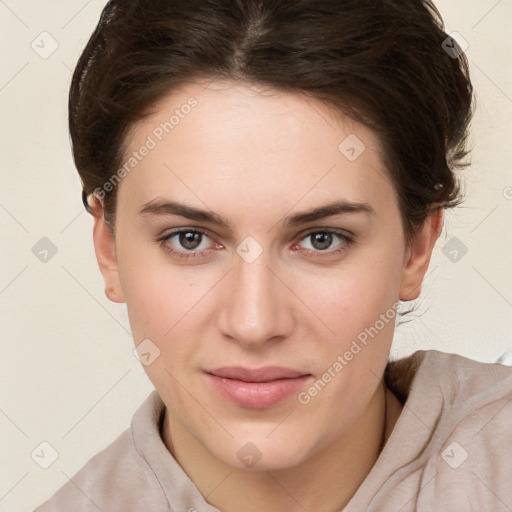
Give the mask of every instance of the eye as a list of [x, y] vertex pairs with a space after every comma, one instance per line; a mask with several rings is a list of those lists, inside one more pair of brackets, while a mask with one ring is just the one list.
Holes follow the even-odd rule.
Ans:
[[[176, 230], [156, 240], [163, 246], [166, 251], [181, 258], [199, 257], [211, 250], [211, 240], [207, 233], [201, 230], [193, 229], [183, 229], [179, 230]], [[221, 244], [213, 244], [218, 248], [222, 248]]]
[[[346, 250], [353, 242], [353, 238], [342, 232], [337, 230], [324, 229], [322, 230], [317, 229], [306, 234], [301, 240], [308, 242], [310, 247], [306, 247], [306, 252], [311, 254], [314, 256], [319, 256], [336, 254]], [[296, 245], [297, 247], [300, 243]]]
[[[211, 237], [204, 231], [199, 229], [183, 228], [182, 229], [173, 231], [155, 240], [161, 244], [164, 250], [172, 255], [181, 259], [192, 258], [202, 258], [207, 257], [211, 250], [223, 249], [223, 245], [212, 241]], [[315, 257], [328, 257], [346, 251], [354, 241], [352, 237], [341, 231], [329, 229], [316, 229], [308, 233], [300, 239], [300, 242], [294, 244], [292, 249], [299, 248], [308, 255]], [[304, 248], [302, 245], [305, 241], [309, 243], [309, 247]]]
[[188, 231], [183, 231], [176, 234], [171, 238], [177, 237], [177, 240], [180, 246], [188, 250], [194, 250], [200, 247], [204, 237], [204, 234], [200, 232]]

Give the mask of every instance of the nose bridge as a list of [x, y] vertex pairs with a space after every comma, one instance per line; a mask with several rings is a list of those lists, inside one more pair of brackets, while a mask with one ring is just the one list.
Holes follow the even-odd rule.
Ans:
[[233, 273], [229, 281], [226, 299], [223, 305], [222, 323], [220, 327], [224, 334], [236, 339], [240, 344], [256, 346], [272, 338], [285, 335], [290, 327], [291, 313], [286, 306], [287, 298], [283, 297], [279, 282], [274, 275], [270, 267], [271, 263], [266, 253], [262, 253], [252, 260], [239, 255], [235, 256]]

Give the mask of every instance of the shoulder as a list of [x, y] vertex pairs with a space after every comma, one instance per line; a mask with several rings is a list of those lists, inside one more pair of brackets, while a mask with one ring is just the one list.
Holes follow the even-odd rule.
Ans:
[[413, 355], [408, 366], [413, 372], [409, 398], [405, 403], [422, 421], [429, 438], [418, 455], [417, 464], [420, 491], [416, 503], [418, 510], [432, 510], [426, 504], [449, 506], [453, 511], [486, 510], [512, 510], [512, 488], [508, 482], [512, 471], [512, 368], [501, 364], [480, 362], [455, 354], [432, 351], [418, 351]]
[[460, 410], [465, 413], [472, 409], [480, 407], [498, 400], [505, 400], [512, 397], [512, 367], [501, 364], [479, 362], [457, 354], [447, 353], [434, 350], [420, 350], [407, 357], [390, 361], [385, 369], [385, 379], [388, 386], [403, 403], [437, 399], [442, 401], [445, 407], [455, 414]]
[[435, 486], [438, 493], [458, 496], [459, 502], [464, 499], [475, 510], [510, 510], [512, 506], [512, 489], [510, 485], [510, 477], [512, 470], [512, 368], [501, 364], [479, 362], [453, 354], [443, 356], [438, 352], [432, 359], [444, 373], [442, 380], [445, 399], [445, 406], [449, 412], [439, 428], [443, 442], [434, 464], [436, 471]]
[[63, 510], [85, 511], [94, 510], [124, 511], [122, 512], [138, 511], [158, 505], [158, 510], [167, 510], [168, 504], [159, 482], [147, 461], [145, 455], [134, 441], [134, 423], [149, 422], [153, 423], [154, 419], [150, 417], [151, 412], [157, 413], [158, 402], [152, 393], [135, 414], [131, 427], [122, 433], [113, 443], [90, 459], [84, 467], [65, 484], [46, 502], [34, 512], [53, 512]]
[[442, 404], [443, 417], [445, 421], [449, 419], [455, 424], [472, 422], [479, 416], [485, 416], [489, 422], [488, 414], [492, 411], [503, 408], [503, 412], [496, 415], [494, 426], [507, 417], [512, 411], [503, 407], [512, 400], [512, 367], [501, 364], [479, 362], [457, 354], [451, 354], [433, 350], [416, 352], [412, 357], [416, 361], [417, 367], [416, 374], [413, 378], [412, 389], [416, 391], [416, 400], [421, 399], [420, 394], [428, 400], [435, 398]]

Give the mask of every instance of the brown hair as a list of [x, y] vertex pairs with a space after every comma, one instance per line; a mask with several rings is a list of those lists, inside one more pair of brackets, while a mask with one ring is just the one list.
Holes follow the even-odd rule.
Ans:
[[[180, 85], [201, 78], [239, 80], [308, 95], [326, 103], [336, 111], [368, 126], [379, 136], [385, 151], [383, 158], [397, 192], [406, 237], [409, 241], [432, 207], [451, 207], [460, 203], [460, 191], [454, 171], [466, 166], [468, 128], [472, 115], [473, 92], [466, 55], [446, 51], [447, 35], [439, 12], [429, 0], [111, 0], [104, 9], [98, 24], [79, 60], [73, 76], [69, 99], [69, 124], [75, 163], [83, 184], [83, 202], [90, 213], [87, 197], [107, 182], [123, 162], [124, 144], [132, 124], [143, 118], [148, 108]], [[116, 202], [116, 187], [103, 197], [105, 219], [114, 226]]]

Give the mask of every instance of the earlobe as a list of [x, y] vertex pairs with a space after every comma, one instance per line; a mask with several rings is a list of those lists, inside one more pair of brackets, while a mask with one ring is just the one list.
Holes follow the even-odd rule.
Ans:
[[406, 262], [403, 271], [399, 298], [403, 301], [408, 301], [416, 299], [420, 295], [423, 279], [428, 268], [435, 243], [441, 233], [443, 220], [443, 210], [441, 206], [432, 210], [419, 230], [414, 237], [407, 252]]
[[91, 207], [94, 217], [93, 239], [97, 261], [105, 282], [105, 293], [108, 299], [119, 304], [124, 302], [124, 297], [122, 291], [119, 274], [114, 233], [108, 224], [106, 223], [102, 206], [98, 199], [93, 196]]

